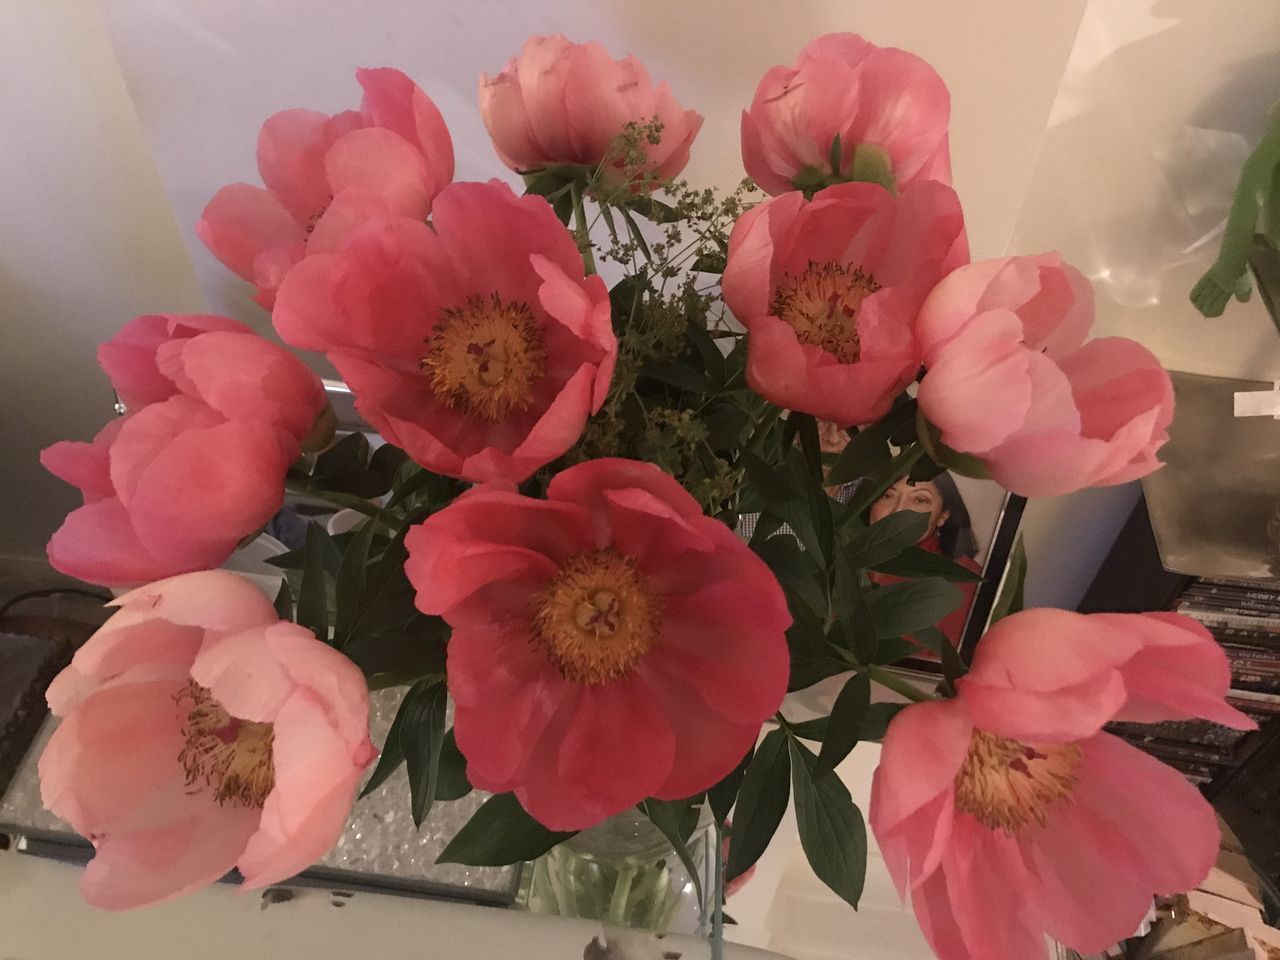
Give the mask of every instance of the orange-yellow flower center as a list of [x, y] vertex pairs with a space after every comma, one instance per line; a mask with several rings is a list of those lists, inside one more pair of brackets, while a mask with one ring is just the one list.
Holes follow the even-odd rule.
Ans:
[[474, 296], [459, 307], [444, 310], [428, 341], [428, 351], [421, 363], [429, 377], [434, 394], [452, 408], [495, 424], [511, 414], [525, 411], [532, 405], [535, 382], [546, 373], [545, 343], [533, 312], [522, 302], [505, 303], [495, 294], [488, 300]]
[[625, 675], [652, 647], [658, 638], [661, 620], [659, 602], [642, 574], [637, 570], [633, 560], [609, 549], [574, 555], [534, 600], [533, 639], [568, 680], [590, 684], [603, 683]]
[[252, 806], [261, 808], [274, 785], [274, 772], [272, 763], [273, 729], [271, 724], [240, 720], [231, 716], [206, 688], [189, 680], [187, 689], [178, 695], [179, 708], [186, 711], [181, 730], [185, 743], [178, 757], [186, 773], [186, 784], [191, 794], [210, 788], [218, 805]]
[[801, 343], [820, 347], [844, 363], [855, 363], [860, 357], [860, 342], [856, 322], [862, 302], [880, 288], [874, 277], [855, 267], [834, 262], [818, 263], [811, 261], [804, 272], [796, 276], [787, 275], [778, 286], [770, 306], [770, 312], [790, 325]]
[[1068, 800], [1077, 780], [1077, 769], [1082, 757], [1081, 749], [1075, 744], [1030, 745], [979, 731], [974, 731], [965, 761], [955, 779], [955, 809], [971, 814], [985, 826], [1012, 835], [1029, 824], [1045, 825], [1050, 811], [1054, 805]]

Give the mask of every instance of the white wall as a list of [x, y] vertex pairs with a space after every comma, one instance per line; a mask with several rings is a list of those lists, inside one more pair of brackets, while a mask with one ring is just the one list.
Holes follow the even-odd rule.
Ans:
[[95, 2], [91, 0], [44, 0], [28, 3], [0, 2], [0, 33], [6, 40], [0, 67], [0, 233], [0, 499], [0, 563], [11, 569], [22, 560], [43, 559], [43, 544], [66, 510], [79, 503], [75, 491], [46, 474], [36, 461], [39, 449], [61, 438], [91, 438], [110, 415], [112, 397], [106, 380], [95, 365], [94, 349], [124, 321], [141, 312], [202, 309], [202, 299]]

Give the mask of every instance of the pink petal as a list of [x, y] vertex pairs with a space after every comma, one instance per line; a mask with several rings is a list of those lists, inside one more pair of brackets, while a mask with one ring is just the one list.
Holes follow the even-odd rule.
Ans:
[[297, 687], [277, 660], [271, 656], [266, 645], [266, 635], [278, 625], [272, 624], [252, 627], [246, 630], [215, 638], [203, 645], [190, 668], [191, 678], [209, 691], [230, 715], [238, 719], [261, 723], [270, 723]]
[[325, 155], [333, 141], [333, 130], [326, 115], [310, 110], [292, 109], [273, 114], [264, 122], [258, 138], [257, 153], [259, 171], [265, 185], [280, 201], [299, 224], [304, 224], [324, 209], [333, 194], [325, 175]]
[[[1082, 744], [1083, 758], [1073, 796], [1076, 805], [1113, 824], [1120, 835], [1130, 839], [1130, 844], [1117, 846], [1114, 853], [1131, 869], [1136, 870], [1146, 882], [1146, 894], [1171, 894], [1195, 888], [1207, 875], [1216, 860], [1221, 837], [1214, 811], [1184, 775], [1110, 734], [1099, 734]], [[1165, 839], [1160, 845], [1140, 842], [1154, 829], [1160, 830]]]
[[1231, 670], [1226, 656], [1209, 631], [1193, 619], [1175, 613], [1160, 612], [1143, 614], [1096, 614], [1094, 619], [1140, 639], [1142, 648], [1120, 668], [1129, 698], [1119, 718], [1146, 723], [1202, 717], [1235, 729], [1250, 730], [1257, 728], [1255, 722], [1226, 703], [1224, 699], [1231, 685]]
[[933, 701], [909, 706], [895, 717], [889, 726], [884, 739], [880, 764], [875, 773], [875, 789], [869, 819], [877, 835], [888, 833], [900, 823], [950, 789], [968, 753], [973, 727], [962, 704], [957, 701]]
[[533, 169], [547, 162], [528, 116], [519, 80], [509, 67], [494, 78], [482, 73], [479, 82], [479, 109], [487, 131], [500, 158], [509, 167], [517, 171]]
[[267, 627], [264, 637], [267, 650], [287, 676], [290, 683], [305, 688], [315, 695], [325, 707], [329, 721], [344, 741], [345, 748], [359, 767], [372, 758], [373, 749], [369, 741], [369, 687], [359, 668], [349, 659], [327, 644], [319, 641], [309, 630], [288, 622], [280, 622]]
[[199, 430], [219, 425], [224, 419], [204, 404], [193, 398], [177, 395], [163, 402], [153, 404], [125, 419], [108, 451], [112, 486], [123, 503], [130, 503], [143, 472], [174, 440], [188, 430]]
[[72, 511], [49, 540], [46, 551], [50, 564], [60, 572], [87, 582], [105, 585], [131, 585], [169, 575], [182, 565], [154, 557], [144, 547], [133, 527], [128, 513], [117, 498], [109, 498], [91, 503]]
[[423, 156], [408, 142], [390, 130], [374, 127], [350, 132], [331, 147], [325, 157], [325, 169], [332, 193], [336, 195], [345, 190], [356, 189], [379, 195], [385, 199], [391, 211], [407, 216], [425, 219], [431, 208], [431, 200], [442, 185], [435, 182], [434, 173]]
[[978, 315], [965, 330], [950, 341], [944, 350], [940, 350], [920, 385], [917, 395], [923, 416], [941, 430], [941, 442], [954, 449], [974, 453], [983, 453], [1006, 439], [1022, 425], [1031, 402], [1032, 384], [1027, 372], [1027, 353], [1021, 344], [1022, 326], [1016, 315], [1006, 310], [998, 310]]
[[679, 517], [689, 519], [703, 516], [701, 507], [679, 482], [656, 465], [644, 462], [619, 458], [600, 458], [561, 471], [553, 478], [547, 489], [547, 499], [576, 503], [594, 512], [605, 509], [607, 490], [641, 489], [668, 506]]
[[219, 260], [240, 277], [251, 281], [255, 280], [255, 259], [266, 251], [301, 243], [306, 235], [298, 217], [289, 211], [274, 194], [262, 188], [244, 183], [236, 183], [220, 189], [205, 207], [195, 229], [197, 235]]
[[96, 907], [111, 910], [133, 909], [169, 901], [212, 883], [230, 871], [247, 840], [257, 826], [259, 811], [251, 807], [214, 807], [197, 811], [186, 819], [165, 827], [107, 836], [98, 841], [95, 858], [87, 865], [81, 878], [80, 889], [86, 901]]
[[145, 585], [118, 597], [114, 602], [122, 611], [109, 621], [110, 625], [121, 625], [145, 619], [161, 619], [177, 625], [194, 626], [213, 631], [231, 632], [275, 622], [278, 617], [271, 603], [257, 587], [238, 575], [223, 570], [211, 570], [174, 577]]
[[[106, 444], [60, 441], [40, 451], [40, 461], [42, 466], [60, 479], [79, 488], [84, 497], [85, 503], [92, 503], [113, 496], [114, 490], [111, 484], [108, 448]], [[109, 426], [119, 429], [120, 421], [113, 421]]]
[[284, 278], [275, 297], [275, 306], [272, 313], [272, 324], [282, 340], [292, 346], [308, 350], [324, 350], [330, 342], [340, 342], [345, 333], [343, 319], [335, 307], [330, 288], [336, 257], [330, 254], [322, 254], [305, 259], [292, 268]]
[[437, 190], [452, 180], [454, 173], [454, 152], [451, 138], [443, 118], [434, 102], [405, 74], [393, 68], [363, 69], [356, 70], [356, 77], [364, 92], [362, 111], [374, 125], [388, 128], [419, 148], [431, 166], [433, 179]]
[[737, 318], [746, 325], [767, 314], [774, 291], [772, 269], [776, 243], [795, 220], [804, 203], [803, 194], [792, 192], [772, 200], [767, 200], [748, 211], [736, 222], [730, 237], [729, 252], [723, 278], [723, 291], [726, 304]]
[[[313, 256], [317, 254], [338, 252], [348, 238], [360, 228], [372, 220], [405, 213], [392, 205], [388, 196], [379, 191], [350, 187], [339, 192], [316, 222], [303, 249], [303, 255]], [[281, 271], [273, 271], [272, 265], [259, 260], [255, 266], [261, 283], [264, 274], [270, 274], [276, 288], [280, 285], [288, 271], [302, 256], [297, 256]]]
[[334, 730], [325, 704], [309, 690], [296, 692], [278, 712], [273, 728], [272, 760], [276, 782], [262, 809], [259, 830], [250, 838], [237, 864], [245, 879], [246, 889], [255, 889], [285, 880], [314, 863], [337, 843], [349, 817], [357, 785], [372, 754], [363, 751], [358, 758], [349, 753], [341, 735]]
[[[130, 505], [130, 515], [139, 537], [156, 555], [179, 563], [212, 566], [222, 563], [242, 538], [258, 532], [282, 505], [284, 474], [288, 466], [275, 430], [258, 424], [227, 422], [211, 428], [186, 431], [169, 443], [141, 472]], [[200, 503], [203, 509], [192, 512], [191, 503]]]
[[514, 62], [525, 109], [544, 158], [552, 162], [571, 162], [585, 159], [574, 156], [567, 112], [565, 86], [576, 46], [560, 35], [543, 37], [530, 37]]

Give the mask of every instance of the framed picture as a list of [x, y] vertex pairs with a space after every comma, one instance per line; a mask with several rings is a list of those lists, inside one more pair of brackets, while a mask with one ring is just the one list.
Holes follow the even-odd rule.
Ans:
[[[867, 510], [870, 523], [899, 510], [914, 510], [930, 514], [928, 529], [918, 545], [925, 550], [940, 553], [982, 575], [982, 581], [958, 584], [965, 596], [961, 605], [936, 625], [967, 661], [985, 629], [1005, 575], [1026, 500], [1008, 493], [992, 481], [975, 479], [945, 471], [930, 481], [899, 481]], [[920, 655], [896, 663], [894, 668], [935, 677], [942, 676], [938, 656], [922, 648]], [[872, 578], [883, 585], [901, 578], [876, 574]]]

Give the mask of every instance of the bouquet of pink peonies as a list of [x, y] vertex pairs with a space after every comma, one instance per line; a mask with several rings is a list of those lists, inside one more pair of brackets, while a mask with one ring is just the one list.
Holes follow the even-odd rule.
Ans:
[[[679, 846], [706, 810], [719, 831], [733, 811], [726, 881], [753, 867], [794, 796], [800, 840], [817, 877], [856, 906], [868, 849], [863, 817], [834, 770], [859, 740], [884, 739], [868, 818], [895, 880], [943, 960], [1045, 956], [1045, 935], [1089, 953], [1133, 933], [1155, 894], [1184, 891], [1207, 875], [1219, 845], [1214, 812], [1180, 775], [1103, 731], [1106, 722], [1204, 718], [1243, 729], [1253, 724], [1225, 703], [1228, 663], [1207, 632], [1186, 617], [1020, 610], [1021, 583], [1011, 583], [970, 663], [933, 626], [959, 604], [971, 569], [919, 547], [928, 517], [908, 510], [872, 522], [867, 509], [893, 485], [955, 470], [1034, 497], [1129, 481], [1153, 471], [1173, 413], [1170, 380], [1151, 353], [1130, 339], [1087, 339], [1093, 318], [1090, 284], [1054, 253], [970, 263], [961, 205], [950, 185], [947, 87], [919, 57], [842, 33], [813, 40], [793, 66], [769, 70], [741, 121], [746, 182], [726, 196], [678, 180], [702, 121], [637, 61], [558, 37], [533, 37], [500, 74], [480, 78], [480, 109], [498, 155], [525, 183], [455, 181], [452, 140], [433, 101], [396, 69], [360, 70], [361, 106], [332, 116], [298, 108], [268, 118], [257, 143], [262, 185], [227, 185], [207, 205], [197, 233], [226, 266], [253, 284], [285, 344], [325, 355], [384, 446], [357, 432], [338, 439], [320, 380], [291, 353], [225, 317], [156, 315], [130, 321], [98, 354], [125, 410], [90, 442], [59, 442], [43, 453], [45, 467], [85, 494], [47, 547], [55, 568], [93, 583], [131, 588], [47, 694], [60, 723], [39, 764], [45, 804], [95, 843], [83, 895], [107, 909], [163, 902], [239, 869], [248, 888], [279, 882], [305, 868], [335, 843], [370, 765], [367, 791], [407, 764], [415, 819], [474, 788], [494, 794], [444, 852], [451, 862], [498, 865], [534, 859], [580, 831], [637, 807]], [[218, 566], [280, 511], [288, 491], [360, 511], [363, 523], [336, 537], [311, 524], [303, 546], [274, 560], [289, 576], [276, 602]], [[785, 716], [786, 693], [850, 673], [829, 717], [798, 723]], [[407, 688], [381, 756], [367, 735], [368, 689]], [[922, 643], [933, 644], [946, 676], [935, 694], [890, 671]], [[870, 704], [873, 681], [893, 688], [907, 703]]]

